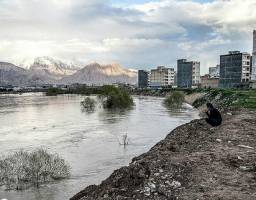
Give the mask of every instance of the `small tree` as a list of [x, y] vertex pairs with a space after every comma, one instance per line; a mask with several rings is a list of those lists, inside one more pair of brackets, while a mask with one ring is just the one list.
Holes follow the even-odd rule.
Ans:
[[96, 101], [93, 99], [89, 97], [86, 97], [81, 103], [82, 108], [86, 111], [94, 111], [96, 106]]
[[118, 140], [119, 144], [124, 146], [124, 147], [129, 144], [129, 139], [127, 134], [127, 133], [122, 136], [121, 141], [120, 141], [118, 137]]
[[99, 95], [100, 99], [102, 100], [103, 106], [104, 108], [111, 109], [126, 109], [132, 107], [134, 104], [133, 99], [129, 93], [124, 89], [122, 88], [118, 88], [111, 86], [105, 86], [104, 88], [103, 86], [103, 91], [101, 95]]

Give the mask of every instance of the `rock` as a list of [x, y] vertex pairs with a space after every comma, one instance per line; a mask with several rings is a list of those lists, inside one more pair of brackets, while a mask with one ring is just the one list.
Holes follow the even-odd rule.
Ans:
[[181, 187], [181, 183], [177, 181], [174, 180], [170, 185], [171, 186], [176, 189], [177, 188]]
[[243, 145], [238, 145], [238, 147], [240, 147], [250, 149], [254, 149], [254, 148], [249, 146]]
[[149, 188], [150, 186], [150, 191], [153, 192], [157, 191], [156, 190], [156, 185], [153, 183], [148, 183]]
[[144, 190], [144, 195], [149, 196], [150, 196], [151, 193], [150, 188], [151, 187], [145, 187]]
[[170, 185], [171, 185], [170, 181], [165, 181], [165, 184]]
[[220, 139], [216, 139], [217, 142], [221, 143], [223, 141]]
[[239, 169], [243, 171], [247, 171], [248, 169], [248, 167], [244, 166], [240, 166]]
[[237, 156], [238, 160], [243, 160], [239, 155], [238, 158]]

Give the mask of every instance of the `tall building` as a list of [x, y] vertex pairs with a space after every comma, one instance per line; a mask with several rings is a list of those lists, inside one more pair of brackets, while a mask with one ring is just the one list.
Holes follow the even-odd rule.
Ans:
[[175, 82], [175, 73], [174, 68], [167, 68], [163, 66], [160, 66], [156, 68], [158, 69], [152, 69], [150, 75], [150, 87], [160, 87], [173, 86]]
[[242, 53], [239, 51], [230, 51], [229, 54], [223, 55], [220, 56], [220, 76], [219, 87], [224, 88], [234, 88], [249, 84], [251, 73], [251, 55], [248, 53]]
[[194, 61], [188, 61], [185, 59], [181, 59], [177, 61], [177, 86], [180, 87], [187, 87], [185, 88], [197, 87], [200, 83], [200, 62]]
[[209, 70], [209, 74], [211, 78], [219, 78], [220, 74], [220, 65], [216, 65], [216, 67], [210, 67]]
[[254, 30], [253, 33], [253, 45], [252, 60], [252, 65], [251, 80], [254, 82], [256, 82], [256, 30]]
[[145, 70], [138, 70], [138, 87], [141, 88], [147, 88], [149, 85], [149, 72]]

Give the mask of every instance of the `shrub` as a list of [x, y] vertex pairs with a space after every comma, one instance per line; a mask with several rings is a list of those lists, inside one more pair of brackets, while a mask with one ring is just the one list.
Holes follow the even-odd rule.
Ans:
[[197, 108], [207, 103], [207, 99], [203, 96], [203, 97], [197, 99], [193, 102], [192, 107], [193, 105], [196, 109]]
[[184, 101], [185, 96], [183, 92], [179, 91], [174, 91], [172, 92], [165, 98], [164, 103], [167, 107], [176, 108], [178, 108], [182, 106], [182, 104]]
[[64, 91], [58, 88], [49, 88], [46, 93], [47, 96], [55, 96], [59, 94], [63, 94], [64, 92]]
[[70, 167], [66, 164], [64, 160], [59, 157], [58, 155], [50, 154], [45, 150], [39, 149], [30, 153], [23, 151], [19, 151], [1, 160], [0, 161], [0, 185], [4, 185], [8, 190], [21, 190], [31, 187], [29, 186], [34, 186], [38, 187], [42, 184], [53, 180], [66, 178], [70, 176]]
[[102, 99], [103, 107], [109, 109], [124, 109], [129, 108], [134, 104], [133, 100], [131, 96], [125, 89], [113, 87], [114, 86], [105, 86], [104, 85], [103, 90], [102, 94], [99, 97]]
[[86, 97], [81, 103], [82, 108], [87, 111], [94, 111], [96, 105], [96, 101], [93, 99], [89, 97]]
[[121, 145], [125, 146], [129, 144], [129, 139], [127, 134], [124, 134], [122, 137], [121, 141], [118, 139], [120, 145]]

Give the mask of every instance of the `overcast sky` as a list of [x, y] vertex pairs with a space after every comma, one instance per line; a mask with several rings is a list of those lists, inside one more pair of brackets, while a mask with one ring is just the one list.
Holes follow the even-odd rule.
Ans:
[[94, 61], [102, 63], [110, 63], [117, 62], [128, 68], [143, 68], [148, 69], [159, 65], [176, 66], [177, 58], [185, 58], [201, 62], [202, 73], [207, 72], [209, 66], [215, 66], [219, 61], [219, 55], [231, 50], [252, 51], [252, 32], [256, 27], [256, 0], [148, 0], [0, 0], [0, 61], [21, 62], [40, 56], [50, 56], [60, 59], [78, 61], [86, 63]]

